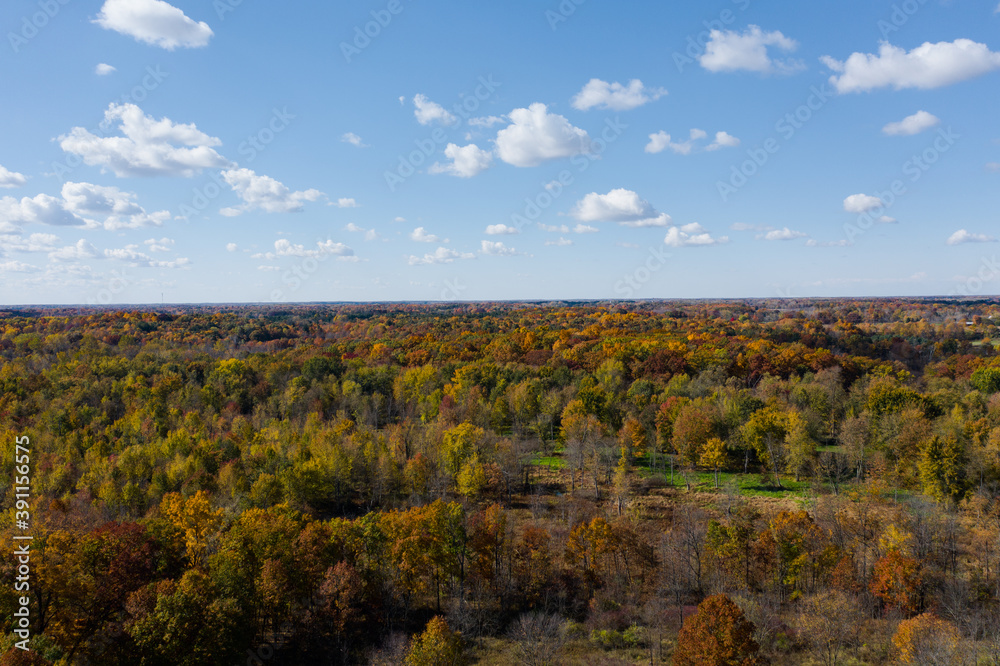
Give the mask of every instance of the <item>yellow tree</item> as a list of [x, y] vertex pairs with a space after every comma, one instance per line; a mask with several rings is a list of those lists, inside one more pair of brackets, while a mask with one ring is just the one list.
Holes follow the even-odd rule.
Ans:
[[208, 493], [199, 491], [185, 500], [179, 493], [172, 493], [164, 496], [160, 506], [160, 511], [183, 536], [184, 542], [189, 560], [193, 566], [200, 567], [203, 563], [209, 540], [218, 533], [222, 523], [222, 509], [212, 510]]
[[436, 616], [429, 621], [424, 632], [414, 638], [411, 645], [405, 661], [405, 666], [458, 666], [463, 663], [462, 655], [461, 634], [457, 632], [453, 632], [443, 618]]
[[714, 472], [715, 487], [719, 489], [719, 475], [720, 471], [727, 461], [727, 446], [725, 442], [716, 436], [708, 440], [703, 447], [699, 462], [704, 467]]

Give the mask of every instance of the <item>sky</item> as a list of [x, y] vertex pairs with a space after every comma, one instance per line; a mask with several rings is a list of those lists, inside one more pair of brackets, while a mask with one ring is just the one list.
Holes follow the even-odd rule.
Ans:
[[815, 1], [714, 0], [696, 3], [583, 0], [281, 2], [249, 0], [9, 0], [0, 5], [0, 80], [6, 93], [0, 105], [0, 303], [9, 305], [352, 301], [418, 301], [991, 295], [1000, 291], [1000, 9], [995, 0]]

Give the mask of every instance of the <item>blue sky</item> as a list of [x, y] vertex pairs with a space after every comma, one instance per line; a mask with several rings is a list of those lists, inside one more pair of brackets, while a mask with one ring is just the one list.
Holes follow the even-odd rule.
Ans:
[[148, 0], [12, 0], [0, 6], [0, 77], [7, 92], [0, 114], [0, 304], [325, 301], [936, 295], [997, 293], [1000, 181], [1000, 6], [990, 2], [767, 2], [753, 0], [677, 3], [578, 0], [490, 3], [444, 3], [386, 0], [345, 3]]

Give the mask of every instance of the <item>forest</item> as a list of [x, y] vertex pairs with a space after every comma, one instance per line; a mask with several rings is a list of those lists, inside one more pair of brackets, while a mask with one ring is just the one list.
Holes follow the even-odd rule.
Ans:
[[[897, 298], [691, 301], [19, 308], [0, 311], [0, 539], [0, 665], [122, 665], [363, 664], [371, 666], [729, 664], [1000, 664], [1000, 299]], [[29, 591], [18, 591], [17, 539], [31, 534]], [[29, 527], [19, 526], [18, 486], [30, 476]], [[30, 650], [20, 649], [18, 611], [30, 610]], [[30, 470], [18, 463], [16, 443], [30, 440]]]

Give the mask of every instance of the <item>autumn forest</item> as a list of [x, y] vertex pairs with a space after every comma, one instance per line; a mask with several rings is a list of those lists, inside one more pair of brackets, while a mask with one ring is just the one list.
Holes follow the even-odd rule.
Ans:
[[[181, 665], [362, 664], [376, 666], [726, 664], [1000, 664], [1000, 300], [877, 299], [140, 307], [120, 309], [25, 308], [0, 312], [0, 536], [0, 665]], [[30, 559], [9, 554], [30, 541]]]

